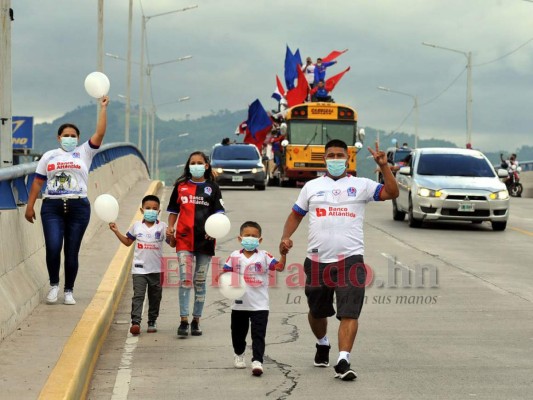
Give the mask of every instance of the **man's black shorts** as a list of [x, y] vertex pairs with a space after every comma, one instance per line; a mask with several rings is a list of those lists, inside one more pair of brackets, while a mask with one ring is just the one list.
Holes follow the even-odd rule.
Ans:
[[306, 276], [305, 294], [306, 294], [311, 315], [316, 318], [325, 318], [335, 315], [335, 310], [333, 306], [333, 301], [334, 293], [336, 298], [337, 318], [340, 319], [344, 317], [349, 318], [358, 319], [364, 302], [366, 274], [366, 269], [362, 255], [354, 255], [334, 263], [322, 263], [306, 258], [304, 262], [304, 269]]

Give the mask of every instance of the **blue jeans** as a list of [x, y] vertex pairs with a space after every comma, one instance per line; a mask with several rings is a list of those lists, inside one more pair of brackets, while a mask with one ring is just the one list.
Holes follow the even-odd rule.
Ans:
[[89, 200], [85, 198], [62, 200], [60, 199], [43, 199], [40, 216], [41, 215], [45, 241], [47, 267], [49, 275], [50, 285], [59, 285], [59, 275], [61, 260], [61, 252], [64, 244], [65, 291], [72, 291], [78, 270], [79, 265], [78, 256], [84, 233], [89, 223], [91, 210]]
[[201, 317], [205, 301], [206, 291], [206, 282], [211, 256], [197, 252], [179, 251], [177, 253], [180, 275], [179, 297], [180, 317], [189, 317], [190, 290], [194, 284], [194, 296], [193, 317]]

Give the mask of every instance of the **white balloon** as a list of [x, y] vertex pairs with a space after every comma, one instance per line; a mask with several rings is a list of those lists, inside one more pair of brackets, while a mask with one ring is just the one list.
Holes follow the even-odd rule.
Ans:
[[281, 143], [282, 147], [286, 147], [289, 143], [290, 142], [286, 139], [284, 139]]
[[243, 276], [235, 272], [226, 272], [221, 275], [219, 279], [219, 289], [222, 295], [230, 300], [234, 300], [239, 298], [243, 296], [246, 290], [246, 284]]
[[229, 233], [231, 226], [230, 220], [225, 214], [221, 213], [216, 213], [207, 218], [205, 225], [205, 230], [208, 235], [212, 238], [219, 239], [225, 236]]
[[112, 195], [108, 194], [102, 194], [95, 199], [94, 205], [94, 209], [98, 217], [105, 222], [110, 223], [116, 221], [119, 213], [119, 206], [118, 202]]
[[96, 71], [89, 74], [86, 78], [84, 83], [87, 93], [92, 97], [96, 98], [100, 98], [108, 94], [110, 87], [110, 82], [107, 76], [101, 72]]

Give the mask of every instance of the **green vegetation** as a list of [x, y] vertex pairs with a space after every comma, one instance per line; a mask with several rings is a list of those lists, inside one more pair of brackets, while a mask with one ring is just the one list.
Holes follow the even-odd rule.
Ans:
[[[185, 163], [187, 157], [192, 151], [199, 150], [209, 153], [212, 146], [221, 141], [225, 136], [242, 142], [242, 137], [234, 134], [237, 125], [247, 118], [247, 110], [236, 111], [222, 110], [197, 119], [170, 120], [166, 121], [156, 118], [155, 124], [156, 140], [165, 139], [160, 145], [160, 167], [161, 179], [168, 184], [172, 184], [180, 172], [175, 166]], [[62, 124], [68, 122], [74, 123], [79, 127], [84, 141], [95, 131], [96, 117], [96, 104], [86, 106], [79, 107], [50, 123], [36, 124], [34, 129], [35, 153], [42, 153], [57, 146], [56, 136], [58, 127]], [[374, 146], [379, 131], [381, 147], [385, 149], [392, 146], [392, 139], [396, 139], [399, 144], [406, 142], [412, 146], [415, 136], [400, 132], [393, 135], [365, 126], [366, 135], [364, 148], [358, 153], [358, 175], [371, 178], [375, 177], [376, 166], [365, 146]], [[108, 110], [108, 128], [105, 143], [124, 142], [124, 128], [125, 104], [118, 102], [114, 102]], [[131, 113], [130, 128], [130, 141], [136, 145], [138, 141], [138, 110], [133, 109]], [[419, 140], [419, 147], [458, 147], [454, 143], [439, 139]], [[523, 146], [515, 151], [518, 156], [518, 160], [533, 160], [533, 146]], [[493, 164], [499, 164], [499, 152], [487, 152], [485, 154]], [[146, 140], [143, 129], [143, 139], [142, 148], [145, 149]], [[183, 137], [177, 135], [186, 132], [190, 135]], [[506, 156], [509, 150], [502, 151]]]

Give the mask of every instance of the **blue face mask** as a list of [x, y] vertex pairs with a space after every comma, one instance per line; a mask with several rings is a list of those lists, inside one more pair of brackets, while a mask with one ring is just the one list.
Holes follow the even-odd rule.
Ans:
[[190, 165], [189, 167], [191, 174], [194, 178], [201, 178], [204, 176], [205, 170], [205, 164], [193, 164], [195, 165]]
[[346, 170], [346, 164], [347, 160], [345, 159], [326, 159], [326, 163], [327, 169], [330, 175], [334, 177], [338, 177], [342, 175]]
[[259, 238], [253, 237], [243, 237], [241, 241], [241, 244], [246, 251], [254, 251], [259, 245]]
[[74, 150], [77, 147], [78, 143], [78, 138], [76, 137], [61, 137], [61, 146], [65, 151], [70, 152]]
[[158, 210], [143, 210], [143, 217], [145, 221], [150, 222], [155, 222], [157, 219], [158, 214]]

